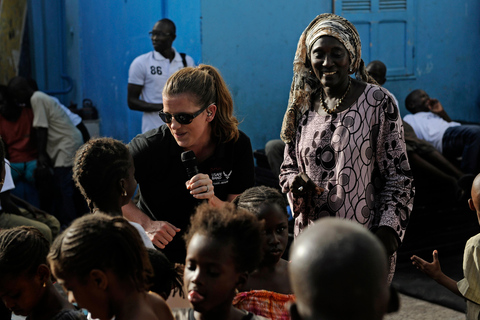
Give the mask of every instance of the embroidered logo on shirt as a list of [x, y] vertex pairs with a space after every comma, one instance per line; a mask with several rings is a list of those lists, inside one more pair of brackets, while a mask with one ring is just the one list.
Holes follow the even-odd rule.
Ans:
[[231, 169], [228, 173], [224, 171], [220, 172], [213, 172], [211, 173], [211, 177], [213, 184], [214, 185], [218, 185], [227, 184], [229, 180], [232, 173], [232, 171]]

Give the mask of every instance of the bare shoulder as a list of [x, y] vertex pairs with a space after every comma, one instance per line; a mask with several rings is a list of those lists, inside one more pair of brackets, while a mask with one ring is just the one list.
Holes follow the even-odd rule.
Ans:
[[155, 293], [149, 292], [147, 295], [147, 301], [148, 305], [151, 309], [152, 310], [155, 317], [151, 319], [166, 320], [174, 320], [171, 310], [165, 301], [162, 297]]

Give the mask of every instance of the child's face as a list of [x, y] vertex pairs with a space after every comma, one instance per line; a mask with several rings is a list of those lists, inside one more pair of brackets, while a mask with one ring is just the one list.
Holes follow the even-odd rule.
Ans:
[[45, 289], [38, 276], [36, 275], [31, 275], [24, 274], [14, 277], [6, 276], [2, 277], [0, 284], [0, 297], [7, 308], [17, 315], [25, 316], [29, 315], [38, 304], [44, 293]]
[[104, 296], [98, 291], [98, 287], [91, 282], [93, 281], [88, 275], [85, 281], [81, 281], [78, 277], [68, 276], [63, 279], [56, 277], [59, 284], [63, 287], [67, 294], [68, 299], [70, 303], [76, 303], [81, 308], [88, 310], [91, 314], [93, 319], [110, 319], [113, 317], [109, 313], [105, 303], [104, 302]]
[[235, 264], [232, 253], [232, 245], [220, 241], [208, 236], [195, 233], [188, 246], [187, 251], [184, 279], [185, 285], [188, 295], [188, 299], [192, 305], [194, 310], [201, 313], [209, 312], [216, 309], [230, 307], [237, 287], [242, 281], [246, 280], [243, 273], [236, 271]]
[[264, 219], [266, 240], [264, 247], [264, 258], [263, 260], [264, 264], [276, 264], [281, 258], [286, 248], [288, 241], [288, 218], [281, 210], [277, 204], [267, 206], [258, 216], [259, 221]]

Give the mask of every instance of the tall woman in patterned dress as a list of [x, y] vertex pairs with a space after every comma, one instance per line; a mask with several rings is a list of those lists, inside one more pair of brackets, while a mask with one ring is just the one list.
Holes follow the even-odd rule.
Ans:
[[[413, 204], [413, 180], [406, 153], [402, 124], [398, 109], [388, 91], [378, 86], [365, 70], [365, 66], [361, 56], [361, 44], [357, 30], [348, 20], [333, 14], [321, 14], [310, 23], [300, 37], [294, 61], [294, 73], [288, 106], [283, 123], [281, 137], [286, 144], [284, 161], [281, 168], [280, 184], [287, 195], [295, 217], [295, 237], [320, 217], [333, 216], [358, 222], [379, 236], [391, 258], [391, 268], [395, 265], [395, 253], [403, 238]], [[356, 80], [349, 76], [356, 73]]]

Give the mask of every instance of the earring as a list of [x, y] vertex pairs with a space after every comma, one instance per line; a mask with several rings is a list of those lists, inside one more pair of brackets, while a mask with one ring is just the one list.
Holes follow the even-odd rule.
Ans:
[[124, 189], [121, 195], [124, 197], [128, 196], [127, 195], [126, 189], [125, 191]]
[[209, 117], [213, 114], [210, 112], [207, 113], [208, 117]]
[[43, 288], [45, 288], [46, 287], [46, 283], [44, 282], [43, 284]]

